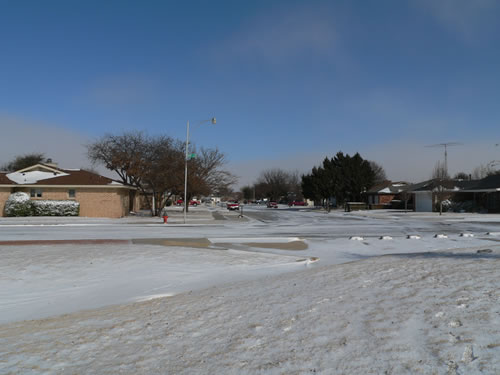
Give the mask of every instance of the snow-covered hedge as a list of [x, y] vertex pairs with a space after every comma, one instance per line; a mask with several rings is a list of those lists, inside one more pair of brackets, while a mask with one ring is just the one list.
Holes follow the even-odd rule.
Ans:
[[6, 201], [4, 209], [6, 216], [31, 216], [33, 211], [31, 201], [29, 195], [25, 193], [21, 192], [17, 192], [10, 195]]
[[33, 216], [79, 216], [79, 203], [75, 201], [63, 200], [38, 200], [32, 201], [33, 207]]
[[79, 216], [79, 203], [74, 201], [58, 200], [60, 201], [52, 200], [31, 200], [28, 194], [21, 192], [17, 192], [10, 195], [6, 202], [4, 210], [6, 216]]

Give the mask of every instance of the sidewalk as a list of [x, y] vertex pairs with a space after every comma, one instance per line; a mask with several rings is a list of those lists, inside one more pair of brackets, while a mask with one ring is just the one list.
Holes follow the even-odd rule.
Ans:
[[128, 225], [151, 226], [176, 226], [221, 225], [233, 221], [244, 222], [249, 219], [245, 217], [239, 217], [239, 211], [230, 211], [220, 208], [192, 207], [190, 208], [185, 221], [182, 207], [171, 207], [166, 210], [168, 218], [166, 223], [164, 223], [163, 217], [157, 217], [133, 215], [121, 218], [100, 218], [78, 217], [0, 217], [0, 227], [41, 227], [45, 226], [50, 227], [80, 227]]

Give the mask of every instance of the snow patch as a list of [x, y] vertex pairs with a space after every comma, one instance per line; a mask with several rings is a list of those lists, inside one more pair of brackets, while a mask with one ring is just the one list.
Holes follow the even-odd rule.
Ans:
[[408, 234], [407, 239], [421, 239], [421, 236], [417, 235], [409, 235]]
[[464, 351], [462, 358], [462, 362], [466, 363], [467, 364], [471, 362], [475, 359], [473, 351], [472, 345], [467, 345]]
[[36, 184], [38, 181], [55, 178], [63, 176], [67, 176], [69, 174], [62, 172], [53, 172], [33, 171], [28, 172], [15, 172], [7, 174], [6, 177], [12, 181], [18, 184]]
[[386, 236], [382, 236], [378, 239], [383, 240], [392, 240], [393, 238], [393, 237], [385, 235]]
[[364, 239], [363, 237], [359, 236], [352, 236], [348, 239], [358, 241], [363, 241]]

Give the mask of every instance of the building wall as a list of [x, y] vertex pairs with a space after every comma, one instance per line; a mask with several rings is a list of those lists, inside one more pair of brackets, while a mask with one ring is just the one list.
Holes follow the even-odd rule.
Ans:
[[391, 194], [370, 194], [368, 197], [368, 203], [371, 204], [388, 204], [394, 199], [395, 195]]
[[11, 193], [11, 189], [9, 188], [0, 188], [0, 217], [4, 216], [4, 209], [5, 203]]
[[389, 194], [387, 195], [379, 195], [379, 204], [388, 204], [393, 200], [395, 195]]
[[[128, 215], [129, 211], [129, 189], [95, 188], [74, 188], [76, 193], [75, 198], [69, 198], [68, 188], [62, 188], [42, 188], [42, 198], [30, 198], [34, 200], [74, 200], [80, 203], [80, 216], [85, 217], [101, 217], [118, 218]], [[31, 188], [27, 188], [17, 186], [16, 190], [30, 194]]]
[[500, 211], [500, 192], [495, 192], [497, 193], [489, 193], [487, 197], [487, 207], [488, 213], [499, 213]]

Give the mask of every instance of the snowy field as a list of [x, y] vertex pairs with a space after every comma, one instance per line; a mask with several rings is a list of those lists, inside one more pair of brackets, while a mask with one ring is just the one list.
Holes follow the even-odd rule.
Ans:
[[[0, 373], [190, 374], [500, 374], [500, 215], [434, 214], [391, 212], [326, 213], [313, 210], [245, 208], [243, 218], [227, 210], [199, 207], [191, 211], [185, 225], [180, 212], [170, 211], [168, 225], [151, 218], [130, 218], [119, 220], [72, 218], [0, 219]], [[44, 241], [76, 240], [55, 245]]]

